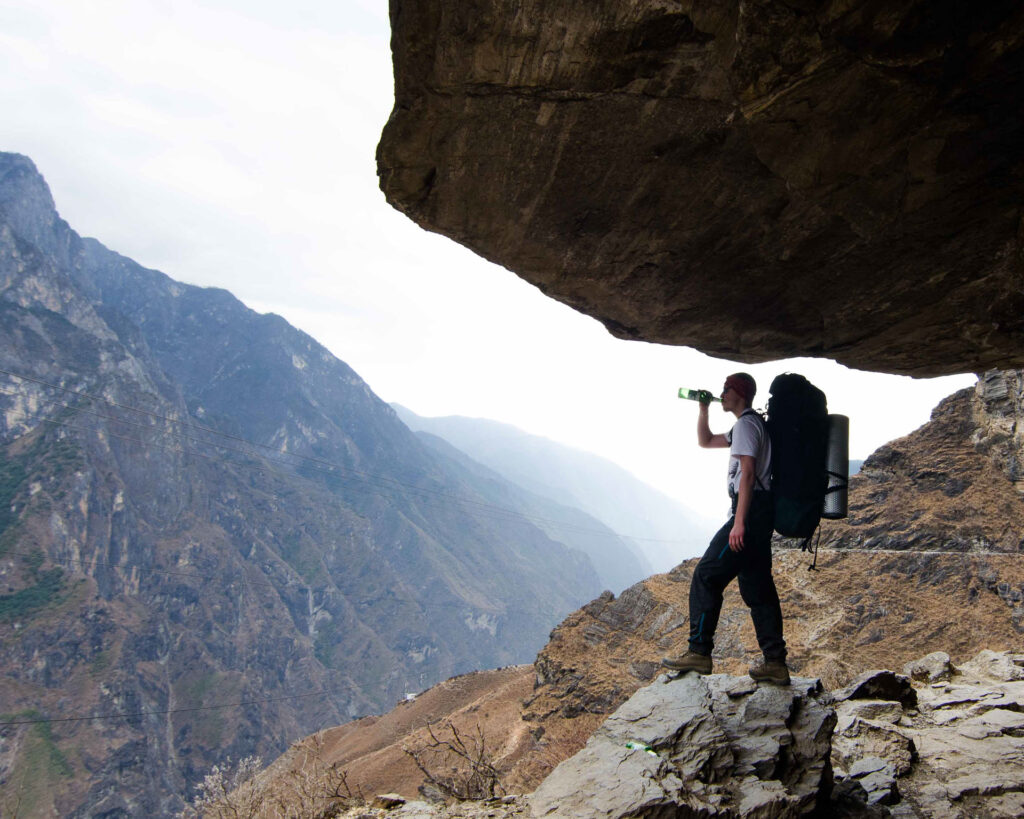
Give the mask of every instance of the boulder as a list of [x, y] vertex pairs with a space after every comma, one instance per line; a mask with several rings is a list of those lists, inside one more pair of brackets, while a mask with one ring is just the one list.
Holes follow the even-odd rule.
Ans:
[[955, 671], [950, 661], [950, 657], [947, 653], [939, 651], [930, 653], [924, 657], [906, 664], [903, 670], [905, 675], [913, 680], [933, 683], [950, 678]]
[[968, 662], [964, 664], [961, 670], [965, 674], [1002, 682], [1024, 680], [1024, 654], [983, 650]]
[[579, 753], [559, 765], [531, 796], [533, 817], [593, 817], [673, 817], [678, 815], [795, 817], [810, 814], [827, 799], [832, 783], [829, 755], [835, 715], [818, 680], [794, 677], [791, 687], [759, 685], [748, 679], [721, 675], [701, 676], [690, 674], [675, 680], [665, 675], [638, 691], [607, 719]]

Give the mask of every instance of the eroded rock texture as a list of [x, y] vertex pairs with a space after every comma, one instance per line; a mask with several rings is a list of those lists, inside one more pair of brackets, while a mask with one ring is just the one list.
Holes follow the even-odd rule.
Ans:
[[389, 201], [424, 227], [451, 237], [603, 323], [617, 336], [694, 347], [711, 354], [753, 362], [794, 355], [827, 356], [860, 368], [920, 375], [970, 371], [1024, 364], [1024, 271], [1021, 222], [1024, 73], [1024, 7], [1012, 0], [984, 3], [779, 0], [590, 2], [571, 0], [485, 0], [451, 5], [434, 0], [391, 0], [397, 102], [377, 152], [381, 185]]
[[[970, 553], [991, 552], [1018, 553], [1024, 550], [1024, 471], [1024, 370], [984, 372], [975, 387], [962, 390], [944, 399], [933, 411], [929, 422], [907, 436], [887, 443], [871, 454], [850, 484], [850, 516], [843, 521], [828, 522], [822, 529], [822, 546], [838, 548], [929, 552], [934, 551]], [[1024, 608], [1015, 615], [1024, 627]]]
[[[1024, 810], [1024, 654], [983, 651], [957, 669], [939, 652], [907, 667], [908, 672], [918, 668], [913, 689], [904, 676], [903, 694], [914, 694], [913, 706], [894, 692], [868, 695], [837, 691], [837, 723], [832, 742], [832, 761], [838, 788], [833, 793], [834, 804], [862, 802], [879, 810], [873, 815], [907, 817], [939, 816], [960, 819], [979, 817], [1020, 817]], [[896, 677], [890, 671], [864, 674], [865, 682], [886, 675]]]
[[760, 686], [749, 679], [718, 675], [703, 678], [691, 673], [672, 683], [667, 676], [637, 692], [603, 723], [579, 753], [559, 765], [530, 798], [534, 817], [589, 819], [690, 816], [713, 817], [757, 816], [794, 817], [809, 814], [828, 798], [832, 783], [830, 762], [831, 734], [836, 719], [818, 680], [796, 679], [791, 687]]

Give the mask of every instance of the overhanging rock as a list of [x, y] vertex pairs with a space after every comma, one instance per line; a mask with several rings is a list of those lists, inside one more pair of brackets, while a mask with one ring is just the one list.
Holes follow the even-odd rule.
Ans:
[[865, 369], [927, 375], [1024, 365], [1024, 179], [1024, 6], [1015, 0], [975, 4], [913, 0], [891, 3], [746, 0], [639, 0], [630, 3], [520, 0], [391, 0], [396, 103], [377, 152], [381, 186], [390, 202], [425, 228], [451, 237], [603, 323], [617, 336], [695, 347], [707, 353], [751, 362], [796, 355], [826, 356]]

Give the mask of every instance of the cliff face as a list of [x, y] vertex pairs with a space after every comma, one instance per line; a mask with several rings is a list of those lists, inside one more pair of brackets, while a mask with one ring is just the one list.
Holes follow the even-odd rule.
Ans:
[[77, 236], [58, 216], [44, 182], [26, 158], [3, 153], [0, 163], [0, 468], [0, 783], [24, 815], [168, 815], [201, 775], [226, 756], [276, 755], [296, 736], [389, 706], [406, 693], [468, 669], [529, 660], [556, 621], [602, 588], [587, 558], [550, 539], [523, 516], [500, 514], [471, 471], [425, 447], [351, 369], [277, 316], [254, 314], [226, 292], [185, 286]]
[[762, 0], [602, 3], [485, 0], [456, 9], [438, 0], [395, 0], [391, 4], [396, 102], [377, 151], [381, 187], [392, 204], [423, 227], [451, 237], [603, 323], [619, 337], [691, 346], [710, 354], [751, 362], [801, 355], [830, 357], [859, 368], [924, 375], [1018, 366], [1024, 360], [1021, 219], [1024, 71], [1024, 9], [1011, 0], [971, 7], [959, 2], [785, 2]]
[[1022, 371], [992, 371], [982, 375], [975, 389], [961, 391], [943, 401], [933, 412], [931, 421], [909, 436], [884, 445], [865, 461], [859, 474], [851, 479], [850, 518], [823, 526], [822, 543], [838, 549], [855, 548], [968, 552], [991, 551], [1019, 554], [1024, 548], [1024, 474], [1020, 468], [1024, 457]]

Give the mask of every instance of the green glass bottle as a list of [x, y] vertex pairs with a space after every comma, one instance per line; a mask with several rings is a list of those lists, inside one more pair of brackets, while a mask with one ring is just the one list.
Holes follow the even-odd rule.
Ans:
[[702, 403], [709, 403], [713, 401], [722, 401], [719, 397], [714, 396], [709, 390], [697, 390], [684, 388], [680, 388], [678, 392], [678, 397], [682, 399], [686, 399], [698, 401]]

